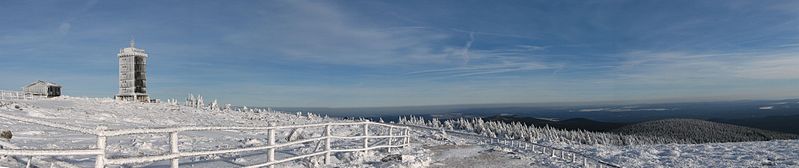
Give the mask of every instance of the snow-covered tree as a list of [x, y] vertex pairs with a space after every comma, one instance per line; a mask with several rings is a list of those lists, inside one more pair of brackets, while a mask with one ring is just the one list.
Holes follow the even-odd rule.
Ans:
[[686, 143], [691, 141], [651, 136], [626, 135], [611, 133], [591, 132], [583, 130], [572, 130], [556, 129], [548, 125], [541, 127], [537, 127], [533, 125], [526, 125], [518, 122], [508, 123], [497, 121], [485, 121], [480, 118], [463, 119], [465, 118], [451, 119], [442, 121], [438, 119], [434, 118], [429, 121], [425, 121], [422, 117], [409, 116], [409, 117], [402, 116], [398, 119], [400, 124], [415, 125], [436, 128], [442, 128], [445, 130], [461, 130], [475, 133], [492, 138], [502, 137], [508, 139], [514, 139], [523, 140], [531, 142], [544, 141], [572, 144], [584, 144], [593, 145], [597, 144], [612, 145], [630, 145], [651, 144], [674, 143]]

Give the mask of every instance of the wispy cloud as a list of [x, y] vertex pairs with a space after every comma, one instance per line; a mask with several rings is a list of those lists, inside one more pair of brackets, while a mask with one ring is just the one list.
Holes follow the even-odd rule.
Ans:
[[468, 65], [470, 59], [469, 54], [469, 49], [471, 48], [472, 44], [473, 43], [475, 39], [474, 36], [474, 32], [470, 32], [469, 35], [469, 40], [468, 40], [463, 48], [463, 50], [462, 54], [464, 58], [464, 65]]
[[782, 80], [799, 79], [799, 58], [799, 52], [792, 50], [755, 50], [757, 51], [733, 52], [708, 52], [704, 53], [690, 52], [658, 52], [638, 51], [627, 53], [627, 60], [620, 63], [610, 75], [615, 76], [622, 80], [641, 82], [696, 84], [703, 83], [719, 83], [724, 81], [754, 79], [769, 79]]
[[509, 33], [488, 32], [484, 31], [473, 31], [475, 30], [469, 31], [457, 28], [450, 28], [449, 30], [456, 32], [467, 33], [480, 35], [491, 36], [502, 37], [520, 39], [534, 40], [538, 40], [541, 38], [524, 35]]
[[63, 35], [64, 34], [68, 33], [71, 28], [71, 23], [67, 22], [64, 22], [60, 24], [58, 28], [58, 33]]
[[88, 11], [96, 5], [99, 1], [100, 0], [89, 0], [83, 5], [79, 8], [75, 10], [67, 16], [67, 18], [58, 25], [57, 31], [60, 35], [64, 35], [68, 33], [71, 30], [72, 26], [72, 22], [76, 19], [81, 15]]
[[532, 58], [535, 54], [535, 50], [530, 50], [531, 45], [530, 46], [517, 47], [501, 49], [483, 50], [470, 50], [469, 55], [470, 64], [465, 64], [451, 65], [455, 67], [431, 69], [411, 72], [405, 75], [412, 77], [454, 78], [487, 75], [500, 75], [503, 73], [538, 70], [551, 69], [562, 69], [565, 65], [557, 63], [537, 61]]
[[464, 77], [482, 75], [494, 74], [510, 72], [532, 70], [550, 69], [551, 67], [546, 65], [532, 62], [523, 63], [511, 62], [506, 62], [504, 63], [491, 64], [475, 65], [470, 65], [452, 68], [437, 69], [429, 70], [419, 71], [408, 73], [408, 75], [413, 76], [441, 77]]
[[756, 79], [799, 79], [799, 51], [794, 53], [787, 53], [771, 55], [768, 55], [763, 58], [742, 62], [732, 64], [732, 71], [737, 77]]
[[[448, 51], [440, 46], [441, 42], [449, 38], [449, 34], [416, 27], [409, 27], [402, 29], [388, 29], [373, 26], [368, 22], [356, 19], [349, 13], [332, 4], [314, 1], [282, 1], [280, 8], [275, 8], [273, 3], [266, 6], [271, 13], [264, 13], [254, 29], [245, 29], [226, 37], [226, 41], [233, 44], [272, 53], [279, 58], [301, 61], [336, 64], [357, 65], [380, 65], [402, 63], [431, 63], [445, 61]], [[281, 13], [281, 15], [275, 15], [271, 12]]]
[[799, 43], [791, 43], [789, 44], [785, 44], [777, 46], [780, 47], [784, 47], [788, 48], [795, 47], [799, 47]]

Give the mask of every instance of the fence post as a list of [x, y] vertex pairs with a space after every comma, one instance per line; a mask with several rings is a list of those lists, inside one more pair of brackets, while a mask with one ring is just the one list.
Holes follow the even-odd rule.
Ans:
[[332, 135], [331, 130], [331, 126], [330, 124], [326, 124], [325, 127], [325, 137], [326, 135], [325, 142], [325, 149], [326, 153], [324, 158], [325, 164], [330, 164], [331, 160], [331, 137]]
[[[179, 152], [178, 136], [178, 132], [170, 132], [170, 141], [171, 153], [174, 154], [178, 154]], [[171, 168], [178, 168], [179, 166], [179, 158], [173, 158], [171, 161]]]
[[387, 148], [387, 152], [389, 152], [390, 154], [392, 147], [391, 148], [392, 144], [393, 137], [390, 136], [393, 136], [393, 127], [387, 127], [389, 128], [388, 133], [389, 137], [388, 141], [388, 145], [389, 147]]
[[566, 155], [568, 155], [572, 158], [569, 159], [570, 162], [573, 162], [574, 158], [578, 157], [577, 156], [577, 153], [575, 152], [570, 152], [570, 153]]
[[363, 130], [364, 141], [363, 142], [364, 155], [367, 156], [368, 154], [368, 150], [366, 150], [369, 146], [368, 144], [369, 142], [368, 123], [364, 123]]
[[96, 141], [97, 149], [102, 151], [101, 154], [96, 155], [95, 168], [104, 168], [105, 166], [106, 155], [105, 154], [106, 152], [107, 138], [104, 131], [107, 128], [103, 126], [98, 126], [97, 128], [96, 126], [97, 142]]
[[589, 166], [587, 160], [587, 158], [585, 158], [584, 157], [583, 162], [584, 167], [588, 167]]
[[572, 157], [572, 163], [577, 163], [576, 157], [577, 159], [577, 154], [573, 154]]
[[405, 139], [404, 146], [408, 146], [410, 143], [410, 131], [408, 127], [406, 127], [405, 130]]
[[[267, 162], [270, 163], [271, 163], [275, 161], [275, 147], [274, 149], [275, 141], [275, 128], [272, 128], [268, 130], [268, 145], [273, 147], [268, 149], [268, 153], [266, 154], [268, 155]], [[272, 164], [268, 166], [270, 167], [268, 168], [274, 168], [274, 165]]]

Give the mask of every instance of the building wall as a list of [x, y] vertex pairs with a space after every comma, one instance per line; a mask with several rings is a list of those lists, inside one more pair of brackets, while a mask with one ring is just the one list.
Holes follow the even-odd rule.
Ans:
[[120, 68], [120, 77], [119, 75], [120, 83], [120, 89], [118, 94], [121, 95], [130, 95], [134, 93], [134, 83], [135, 79], [134, 72], [134, 65], [132, 62], [133, 57], [131, 56], [124, 56], [120, 58], [119, 64]]
[[33, 85], [25, 87], [24, 90], [27, 94], [28, 93], [36, 95], [46, 95], [47, 93], [47, 86], [43, 84], [39, 83]]
[[119, 91], [116, 97], [119, 100], [128, 100], [132, 101], [134, 100], [146, 102], [150, 100], [147, 94], [146, 85], [146, 60], [148, 56], [144, 50], [136, 48], [132, 43], [130, 47], [121, 49], [118, 55], [119, 59]]
[[57, 86], [53, 86], [41, 83], [39, 83], [26, 87], [23, 88], [23, 91], [28, 94], [36, 95], [41, 96], [47, 96], [52, 97], [61, 95], [61, 87]]
[[146, 90], [146, 57], [142, 57], [138, 56], [140, 57], [135, 57], [134, 62], [134, 91], [137, 93], [147, 93]]

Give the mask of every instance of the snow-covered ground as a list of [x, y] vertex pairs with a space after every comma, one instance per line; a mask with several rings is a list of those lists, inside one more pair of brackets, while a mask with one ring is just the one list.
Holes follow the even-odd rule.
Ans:
[[799, 140], [779, 140], [775, 141], [751, 142], [725, 143], [693, 144], [674, 144], [652, 145], [642, 145], [621, 147], [611, 146], [579, 146], [576, 150], [584, 151], [584, 153], [602, 158], [607, 161], [618, 163], [626, 167], [717, 167], [721, 168], [730, 167], [799, 167]]
[[[108, 99], [60, 97], [40, 100], [0, 100], [0, 113], [10, 115], [92, 129], [101, 126], [116, 129], [188, 126], [251, 126], [292, 125], [350, 121], [291, 113], [271, 112], [247, 112], [208, 110], [164, 103], [143, 103], [121, 102]], [[331, 165], [318, 165], [322, 157], [316, 157], [283, 163], [277, 167], [581, 167], [582, 164], [517, 146], [506, 146], [484, 143], [486, 138], [461, 134], [443, 133], [439, 130], [413, 128], [410, 147], [390, 151], [382, 150], [370, 151], [366, 157], [360, 152], [337, 152]], [[685, 145], [676, 144], [625, 146], [596, 146], [548, 143], [540, 144], [566, 149], [626, 167], [799, 167], [799, 140]], [[97, 136], [8, 119], [0, 118], [0, 130], [11, 130], [14, 135], [10, 143], [25, 149], [89, 149], [95, 146]], [[179, 144], [181, 151], [224, 149], [264, 145], [267, 135], [261, 131], [194, 131], [182, 133]], [[110, 158], [161, 154], [169, 152], [168, 135], [131, 135], [109, 138]], [[181, 166], [204, 167], [237, 167], [267, 162], [264, 152], [242, 153], [181, 158]], [[69, 156], [65, 157], [34, 157], [40, 163], [63, 162], [81, 167], [93, 167], [94, 156]], [[313, 152], [320, 144], [308, 143], [282, 148], [278, 152], [278, 158]], [[23, 157], [0, 157], [0, 164], [11, 167], [24, 166]], [[336, 127], [334, 133], [344, 135], [354, 135], [361, 131], [359, 127]], [[168, 161], [125, 166], [138, 167], [168, 167]], [[306, 138], [321, 135], [323, 130], [304, 130]], [[361, 143], [357, 140], [349, 141], [334, 141], [334, 147]], [[392, 154], [399, 154], [401, 161], [380, 160]], [[289, 131], [282, 131], [278, 137], [286, 137]], [[53, 164], [57, 167], [70, 165], [64, 164]], [[281, 138], [278, 143], [287, 141]]]
[[[50, 98], [52, 99], [0, 101], [0, 114], [75, 126], [91, 130], [101, 126], [111, 129], [150, 128], [188, 126], [246, 126], [295, 125], [334, 122], [353, 122], [346, 120], [330, 119], [305, 113], [301, 115], [276, 112], [249, 112], [209, 110], [164, 103], [139, 103], [115, 101], [111, 99], [77, 98], [73, 97]], [[96, 146], [96, 136], [82, 133], [9, 119], [0, 117], [0, 130], [11, 130], [14, 135], [10, 143], [24, 149], [90, 149]], [[180, 151], [197, 151], [225, 149], [253, 146], [263, 146], [267, 140], [266, 131], [202, 131], [180, 132]], [[168, 134], [142, 134], [113, 137], [108, 139], [109, 158], [115, 158], [137, 156], [149, 156], [169, 153]], [[362, 156], [362, 153], [344, 152], [335, 154], [331, 167], [361, 167], [369, 165], [411, 167], [422, 163], [423, 157], [416, 159], [413, 150], [399, 149], [391, 152], [406, 155], [404, 162], [379, 163], [381, 158], [390, 154], [382, 150], [370, 152], [368, 156]], [[181, 158], [181, 166], [206, 167], [237, 167], [258, 164], [266, 162], [265, 152], [242, 153]], [[277, 159], [304, 154], [313, 153], [322, 144], [314, 143], [307, 143], [278, 149]], [[33, 160], [44, 160], [44, 162], [61, 161], [81, 167], [92, 167], [94, 163], [94, 156], [69, 156], [56, 158], [37, 157]], [[333, 134], [337, 136], [355, 135], [362, 131], [360, 126], [335, 126]], [[283, 167], [310, 167], [321, 162], [321, 157], [279, 164]], [[303, 130], [303, 137], [319, 137], [323, 132], [323, 128]], [[357, 139], [351, 140], [335, 140], [333, 146], [351, 146], [362, 143]], [[277, 144], [284, 143], [291, 130], [277, 131]], [[141, 167], [167, 166], [169, 161], [127, 166]], [[6, 158], [5, 166], [15, 167], [25, 163], [16, 163]], [[379, 134], [380, 130], [369, 130]]]

